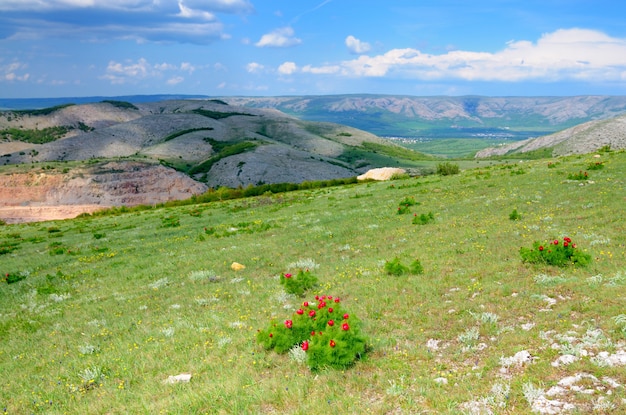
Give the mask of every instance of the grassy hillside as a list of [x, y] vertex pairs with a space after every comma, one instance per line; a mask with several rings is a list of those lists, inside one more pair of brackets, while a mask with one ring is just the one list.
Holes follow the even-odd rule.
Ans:
[[[610, 152], [599, 160], [591, 155], [480, 167], [449, 176], [437, 176], [310, 190], [222, 202], [82, 219], [0, 227], [0, 270], [11, 282], [0, 283], [0, 371], [3, 375], [0, 406], [7, 413], [152, 413], [336, 413], [484, 413], [525, 414], [544, 408], [569, 408], [575, 413], [626, 411], [626, 350], [626, 230], [623, 222], [626, 168], [626, 152]], [[295, 352], [281, 355], [263, 349], [256, 341], [257, 330], [266, 328], [273, 317], [280, 323], [316, 294], [339, 296], [352, 317], [360, 319], [368, 342], [368, 354], [348, 369], [311, 372]], [[589, 266], [560, 268], [522, 262], [519, 251], [537, 241], [562, 240], [566, 235], [593, 259]], [[284, 292], [278, 275], [308, 268], [320, 281], [302, 300]], [[396, 259], [407, 266], [417, 258], [424, 267], [423, 274], [388, 275], [385, 264]], [[168, 377], [184, 373], [193, 375], [189, 383], [167, 384]], [[416, 201], [404, 215], [397, 212], [407, 199]], [[242, 271], [231, 270], [233, 261], [247, 266]], [[576, 176], [584, 170], [589, 174], [580, 181]], [[588, 169], [602, 162], [602, 169]], [[429, 220], [413, 222], [422, 215]]]

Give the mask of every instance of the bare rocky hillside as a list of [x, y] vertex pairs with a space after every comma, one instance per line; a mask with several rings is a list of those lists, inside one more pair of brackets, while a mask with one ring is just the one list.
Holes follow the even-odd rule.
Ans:
[[498, 147], [485, 149], [477, 152], [476, 158], [482, 158], [517, 153], [522, 153], [542, 149], [552, 149], [553, 156], [590, 153], [608, 145], [612, 149], [626, 149], [626, 114], [614, 118], [589, 122], [549, 135]]

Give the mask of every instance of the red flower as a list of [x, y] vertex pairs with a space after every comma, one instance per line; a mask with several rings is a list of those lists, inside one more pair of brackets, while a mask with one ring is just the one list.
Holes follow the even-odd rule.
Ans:
[[335, 303], [339, 303], [340, 301], [340, 299], [339, 298], [335, 298], [334, 301]]
[[305, 312], [301, 309], [299, 309], [295, 312], [299, 315], [301, 315]]
[[553, 242], [554, 245], [558, 245], [559, 242], [556, 238]]
[[569, 237], [565, 237], [563, 238], [565, 242], [571, 243], [572, 241]]
[[543, 251], [544, 249], [544, 247], [543, 246], [539, 246], [538, 250], [539, 248], [539, 251]]
[[572, 247], [575, 248], [577, 247], [576, 244], [573, 244]]
[[314, 310], [312, 310], [309, 312], [309, 316], [311, 317], [315, 317], [316, 313]]
[[306, 300], [303, 304], [304, 307], [308, 307], [309, 305], [309, 304]]
[[293, 274], [288, 273], [284, 274], [284, 277], [286, 278], [290, 278], [293, 276], [291, 275]]
[[347, 313], [343, 315], [343, 319], [348, 319], [349, 317], [349, 313], [348, 315]]
[[320, 298], [317, 294], [315, 297], [315, 300], [319, 300]]
[[311, 336], [314, 336], [316, 334], [315, 331], [312, 331], [311, 334]]
[[292, 320], [286, 320], [284, 323], [287, 328], [290, 329], [291, 329], [293, 324]]
[[334, 322], [332, 319], [328, 321], [328, 325], [331, 326], [335, 325], [334, 324]]
[[320, 301], [318, 305], [318, 309], [322, 309], [322, 308], [326, 307], [326, 302], [322, 301]]
[[349, 325], [347, 323], [343, 323], [342, 326], [342, 330], [347, 331], [349, 330]]
[[329, 313], [332, 313], [333, 312], [333, 308], [331, 307], [329, 307], [328, 310]]
[[330, 343], [330, 347], [335, 347], [336, 344], [334, 340], [331, 339], [329, 345]]
[[301, 346], [302, 350], [307, 351], [309, 347], [309, 344], [307, 340], [305, 340], [302, 344]]
[[269, 335], [270, 338], [274, 336], [273, 335], [271, 332]]
[[563, 245], [564, 247], [568, 247], [568, 245], [569, 245], [567, 241], [564, 241]]

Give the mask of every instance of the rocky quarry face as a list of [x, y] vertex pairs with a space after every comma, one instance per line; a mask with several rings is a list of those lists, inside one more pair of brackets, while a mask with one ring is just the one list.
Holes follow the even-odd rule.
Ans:
[[110, 206], [133, 206], [143, 204], [149, 205], [171, 200], [186, 199], [195, 194], [205, 193], [207, 185], [198, 182], [183, 174], [158, 164], [133, 161], [110, 161], [96, 163], [64, 173], [54, 170], [39, 170], [0, 175], [0, 218], [8, 223], [70, 218], [84, 212], [90, 212]]

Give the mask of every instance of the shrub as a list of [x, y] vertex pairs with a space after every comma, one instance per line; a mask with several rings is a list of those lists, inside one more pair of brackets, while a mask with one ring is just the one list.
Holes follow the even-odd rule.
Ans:
[[592, 162], [587, 166], [587, 170], [600, 170], [604, 168], [604, 166], [603, 162]]
[[282, 322], [272, 321], [267, 329], [258, 331], [257, 340], [266, 350], [274, 350], [278, 353], [287, 353], [298, 345], [307, 355], [307, 363], [311, 370], [317, 371], [326, 367], [340, 369], [346, 368], [365, 355], [366, 349], [366, 338], [362, 335], [359, 320], [344, 310], [339, 299], [324, 295], [315, 297], [315, 302], [304, 301], [300, 308], [293, 314], [292, 318]]
[[590, 177], [588, 177], [588, 173], [585, 171], [580, 171], [579, 173], [569, 174], [568, 177], [569, 180], [586, 180]]
[[429, 212], [428, 214], [423, 214], [423, 213], [418, 216], [417, 214], [414, 214], [413, 221], [412, 219], [412, 224], [417, 224], [424, 225], [434, 221], [435, 218], [433, 213]]
[[300, 270], [296, 276], [288, 273], [281, 274], [280, 278], [280, 282], [284, 287], [285, 291], [290, 294], [293, 294], [299, 296], [303, 296], [306, 291], [316, 286], [318, 281], [317, 277], [311, 274], [309, 270], [304, 271]]
[[517, 212], [517, 209], [514, 209], [509, 215], [509, 219], [513, 221], [517, 220], [521, 220], [522, 216]]
[[562, 267], [571, 264], [578, 266], [585, 266], [591, 262], [591, 255], [585, 253], [577, 249], [576, 245], [569, 237], [564, 237], [561, 243], [557, 238], [550, 242], [541, 243], [535, 240], [532, 248], [528, 248], [524, 247], [520, 248], [520, 253], [523, 262], [534, 263], [541, 263], [549, 265], [558, 266]]
[[390, 261], [386, 261], [384, 267], [385, 272], [390, 275], [400, 276], [408, 272], [409, 268], [404, 265], [399, 261], [401, 260], [397, 257]]
[[423, 267], [419, 259], [415, 259], [411, 264], [409, 268], [410, 273], [414, 275], [422, 274], [424, 271]]
[[27, 277], [27, 273], [6, 273], [4, 279], [7, 283], [8, 284], [10, 284], [15, 283], [24, 279]]
[[448, 162], [443, 162], [445, 163], [439, 163], [437, 166], [437, 171], [436, 169], [437, 174], [445, 176], [447, 175], [451, 175], [458, 174], [460, 171], [459, 166], [456, 164]]

